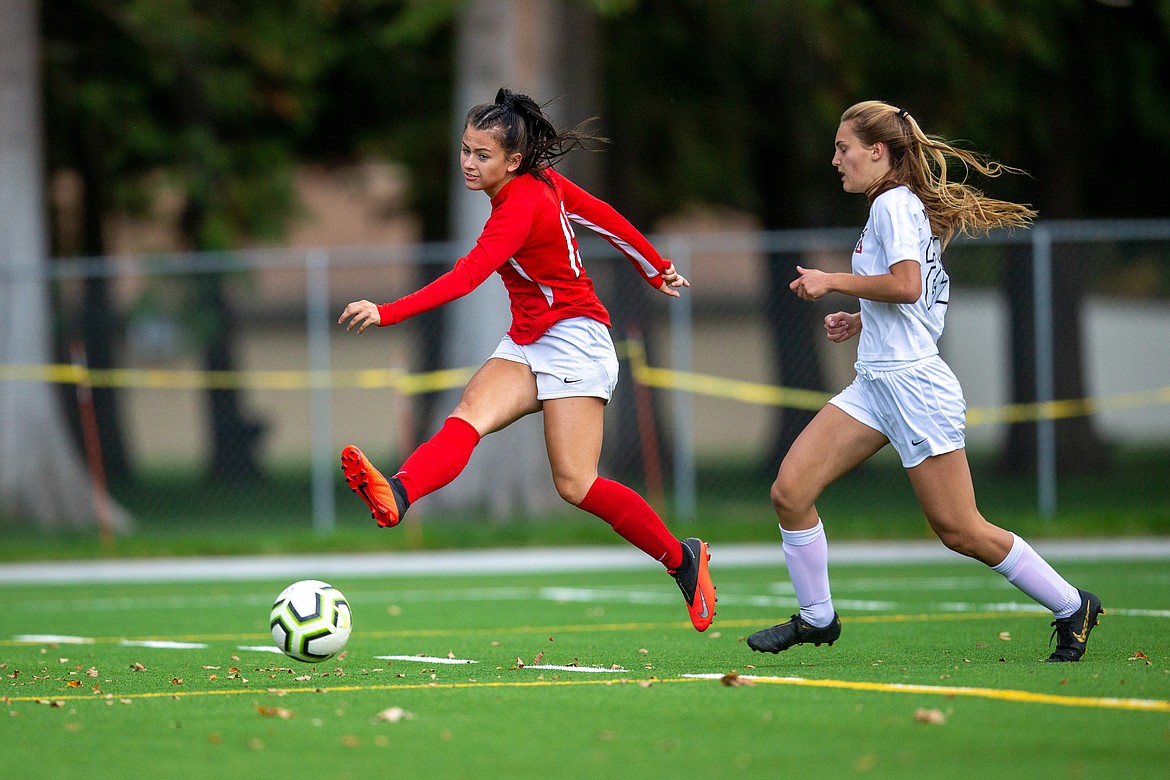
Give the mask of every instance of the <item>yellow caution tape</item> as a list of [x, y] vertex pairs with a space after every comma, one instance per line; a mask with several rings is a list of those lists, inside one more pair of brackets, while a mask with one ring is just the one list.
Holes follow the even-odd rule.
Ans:
[[[100, 369], [70, 364], [27, 365], [0, 364], [0, 380], [83, 385], [98, 388], [300, 390], [323, 388], [392, 389], [404, 395], [417, 395], [463, 387], [474, 373], [475, 367], [408, 373], [393, 369], [332, 370], [328, 371], [283, 370], [214, 371], [171, 369]], [[634, 381], [643, 385], [754, 404], [814, 411], [820, 409], [832, 395], [828, 393], [726, 378], [713, 375], [648, 366], [642, 343], [631, 340], [621, 343], [621, 351], [628, 359]], [[1061, 419], [1093, 415], [1104, 411], [1133, 409], [1170, 404], [1170, 386], [1098, 397], [967, 409], [967, 422], [969, 426], [1030, 422], [1045, 419]]]

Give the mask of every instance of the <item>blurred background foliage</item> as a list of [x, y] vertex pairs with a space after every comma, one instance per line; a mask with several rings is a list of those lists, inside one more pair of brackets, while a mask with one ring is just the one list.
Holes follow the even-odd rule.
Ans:
[[[604, 154], [574, 156], [574, 174], [585, 165], [590, 186], [646, 230], [698, 211], [736, 214], [763, 229], [856, 227], [865, 220], [865, 201], [843, 197], [829, 162], [840, 112], [856, 101], [877, 97], [905, 107], [929, 130], [1030, 173], [995, 181], [992, 195], [1033, 204], [1044, 219], [1168, 218], [1170, 207], [1159, 189], [1170, 172], [1170, 0], [511, 0], [495, 4], [518, 23], [537, 6], [555, 5], [582, 28], [563, 59], [590, 68], [597, 94], [536, 95], [556, 118], [578, 103], [597, 111], [597, 132], [613, 140]], [[44, 0], [40, 5], [47, 177], [68, 170], [80, 183], [75, 230], [51, 229], [53, 258], [110, 255], [108, 223], [119, 215], [149, 215], [160, 199], [177, 198], [183, 249], [213, 251], [280, 242], [302, 214], [294, 174], [305, 165], [337, 168], [376, 158], [405, 170], [407, 205], [423, 241], [449, 239], [455, 124], [469, 106], [455, 104], [458, 29], [471, 4], [454, 0]], [[235, 318], [222, 274], [195, 275], [166, 306], [176, 312], [208, 371], [238, 368]], [[775, 254], [760, 282], [786, 385], [822, 389], [825, 381], [814, 361], [802, 374], [792, 352], [807, 355], [810, 307], [795, 307], [785, 288], [796, 256]], [[230, 389], [213, 391], [212, 477], [255, 480], [264, 423]], [[91, 367], [115, 366], [114, 344], [124, 336], [104, 275], [86, 279], [82, 310], [59, 313], [60, 352], [71, 336], [83, 335]], [[1147, 251], [1115, 251], [1107, 245], [1096, 258], [1107, 289], [1153, 296], [1170, 290], [1164, 244], [1152, 243]], [[107, 468], [114, 480], [130, 474], [112, 389], [94, 390]], [[951, 270], [956, 278], [1020, 290], [1012, 312], [1027, 309], [1028, 268], [961, 261]], [[1067, 356], [1080, 354], [1076, 313], [1088, 273], [1062, 273], [1066, 326]], [[1104, 467], [1101, 442], [1086, 428], [1067, 460], [1088, 470]], [[1029, 426], [1016, 426], [1004, 450], [1015, 458], [1017, 476], [1034, 463]], [[763, 470], [770, 472], [805, 418], [787, 414]], [[1077, 361], [1058, 360], [1074, 369], [1057, 397], [1083, 396]], [[1034, 400], [1031, 376], [1015, 377], [1013, 401]], [[610, 290], [616, 323], [636, 307]], [[1012, 327], [1026, 335], [1031, 323], [1021, 318]], [[967, 258], [998, 250], [969, 248]]]
[[[768, 228], [855, 224], [864, 203], [843, 204], [827, 163], [840, 111], [858, 99], [879, 98], [907, 107], [930, 132], [957, 139], [1032, 174], [997, 182], [995, 194], [1036, 204], [1045, 218], [1166, 216], [1169, 206], [1156, 190], [1170, 165], [1170, 3], [1087, 0], [732, 0], [716, 3], [699, 0], [580, 1], [592, 10], [598, 34], [590, 37], [602, 75], [600, 131], [618, 142], [602, 157], [609, 197], [638, 222], [651, 222], [689, 202], [726, 205], [752, 213]], [[466, 109], [452, 104], [454, 25], [462, 3], [381, 0], [56, 0], [42, 6], [49, 167], [82, 171], [90, 216], [83, 246], [59, 247], [57, 254], [102, 254], [100, 215], [109, 210], [142, 207], [159, 181], [179, 186], [187, 198], [185, 230], [193, 248], [224, 248], [248, 240], [275, 239], [295, 213], [289, 169], [304, 160], [331, 163], [374, 155], [402, 162], [410, 172], [412, 201], [428, 240], [446, 235], [452, 117]], [[500, 3], [501, 13], [524, 13], [524, 3]]]

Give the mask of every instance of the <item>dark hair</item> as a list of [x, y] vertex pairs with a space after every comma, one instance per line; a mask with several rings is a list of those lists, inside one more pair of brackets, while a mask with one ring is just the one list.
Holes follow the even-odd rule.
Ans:
[[515, 93], [505, 88], [500, 88], [493, 103], [477, 105], [468, 112], [464, 126], [491, 133], [507, 155], [521, 153], [521, 162], [516, 175], [530, 173], [547, 182], [544, 172], [576, 147], [588, 148], [587, 143], [592, 141], [603, 142], [607, 140], [591, 135], [583, 129], [591, 119], [570, 130], [558, 130], [543, 112], [541, 107], [529, 96]]

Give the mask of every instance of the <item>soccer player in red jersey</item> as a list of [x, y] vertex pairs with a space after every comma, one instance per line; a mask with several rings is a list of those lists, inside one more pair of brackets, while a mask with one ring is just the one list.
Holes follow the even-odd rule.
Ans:
[[395, 526], [413, 502], [451, 482], [464, 468], [480, 438], [535, 412], [543, 412], [546, 447], [556, 488], [562, 499], [605, 520], [622, 537], [666, 567], [684, 595], [694, 628], [702, 632], [712, 623], [716, 598], [709, 572], [709, 546], [697, 538], [678, 540], [644, 499], [631, 488], [597, 474], [603, 436], [603, 412], [618, 379], [618, 362], [609, 330], [610, 320], [582, 263], [572, 223], [586, 225], [619, 249], [648, 284], [674, 298], [690, 283], [617, 211], [559, 174], [552, 165], [591, 137], [579, 130], [557, 130], [533, 99], [501, 88], [493, 103], [477, 105], [467, 115], [461, 148], [461, 169], [467, 189], [482, 191], [491, 199], [491, 213], [474, 248], [445, 274], [419, 290], [390, 303], [376, 304], [364, 299], [347, 304], [339, 320], [349, 330], [392, 325], [468, 294], [495, 272], [501, 276], [509, 297], [513, 322], [496, 351], [471, 379], [441, 429], [411, 454], [393, 477], [385, 478], [354, 445], [342, 449], [342, 468], [348, 484], [366, 503], [380, 527]]

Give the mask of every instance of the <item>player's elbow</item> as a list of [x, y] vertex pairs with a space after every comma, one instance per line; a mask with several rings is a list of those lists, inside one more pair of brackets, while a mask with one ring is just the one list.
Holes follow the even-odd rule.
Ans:
[[917, 279], [901, 283], [894, 291], [895, 302], [901, 304], [908, 304], [915, 303], [921, 295], [922, 290], [921, 281]]

